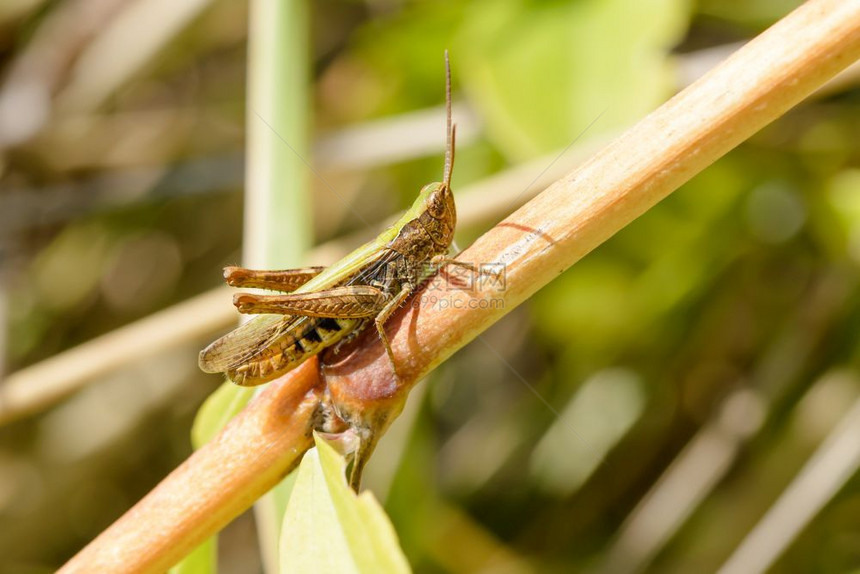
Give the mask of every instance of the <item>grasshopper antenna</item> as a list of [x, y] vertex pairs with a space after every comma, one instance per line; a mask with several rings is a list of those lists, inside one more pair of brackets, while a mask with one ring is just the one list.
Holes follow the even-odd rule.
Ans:
[[446, 149], [443, 179], [443, 184], [450, 189], [450, 183], [453, 168], [455, 151], [455, 140], [456, 126], [452, 122], [451, 85], [451, 72], [448, 51], [445, 49], [446, 87], [446, 112], [447, 116], [446, 131]]

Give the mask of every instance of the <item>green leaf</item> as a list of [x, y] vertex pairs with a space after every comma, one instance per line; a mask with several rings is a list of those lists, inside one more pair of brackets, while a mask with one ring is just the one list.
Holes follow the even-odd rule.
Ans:
[[217, 557], [217, 537], [213, 536], [201, 544], [196, 548], [178, 564], [169, 570], [169, 574], [208, 574], [216, 571]]
[[210, 440], [237, 414], [243, 409], [253, 396], [255, 389], [248, 387], [241, 387], [230, 382], [226, 381], [214, 392], [209, 396], [199, 410], [195, 418], [191, 433], [192, 443], [195, 449], [199, 448]]
[[512, 160], [523, 160], [567, 146], [593, 121], [602, 114], [593, 134], [611, 128], [625, 126], [645, 115], [670, 94], [674, 85], [669, 51], [683, 36], [688, 20], [688, 0], [655, 0], [647, 3], [634, 0], [581, 0], [577, 2], [540, 2], [524, 0], [501, 3], [491, 0], [473, 3], [460, 36], [464, 50], [454, 58], [462, 64], [459, 78], [485, 121], [489, 137]]
[[310, 572], [323, 573], [403, 573], [411, 571], [399, 545], [393, 526], [374, 496], [368, 490], [357, 496], [348, 486], [345, 477], [346, 462], [327, 442], [315, 435], [316, 448], [307, 452], [302, 460], [281, 530], [280, 551], [281, 574]]

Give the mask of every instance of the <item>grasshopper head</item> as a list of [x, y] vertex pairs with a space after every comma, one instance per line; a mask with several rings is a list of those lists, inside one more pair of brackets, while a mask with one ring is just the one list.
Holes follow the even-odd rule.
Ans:
[[423, 186], [418, 198], [413, 207], [415, 213], [423, 222], [422, 226], [431, 237], [433, 244], [445, 251], [453, 240], [456, 223], [456, 209], [453, 194], [449, 185], [443, 182], [436, 182]]
[[451, 234], [456, 224], [456, 208], [453, 194], [450, 185], [444, 182], [437, 182], [426, 185], [422, 188], [420, 196], [423, 204], [423, 208], [432, 218], [451, 230]]

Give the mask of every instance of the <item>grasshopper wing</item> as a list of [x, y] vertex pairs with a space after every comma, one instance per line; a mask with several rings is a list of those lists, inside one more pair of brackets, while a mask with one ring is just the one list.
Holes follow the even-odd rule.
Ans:
[[297, 318], [288, 316], [270, 315], [260, 315], [215, 341], [200, 352], [199, 357], [199, 366], [204, 372], [213, 373], [225, 372], [236, 368], [246, 363], [271, 346], [278, 339], [290, 331]]
[[[199, 366], [204, 372], [217, 373], [233, 371], [247, 364], [267, 351], [280, 339], [300, 330], [309, 321], [307, 316], [276, 315], [262, 314], [212, 343], [199, 353]], [[311, 278], [294, 291], [294, 295], [304, 294], [311, 297], [316, 297], [310, 294], [328, 290], [340, 285], [359, 285], [384, 273], [386, 264], [398, 255], [385, 247], [395, 230], [389, 230], [379, 238], [363, 245], [345, 257], [335, 265], [319, 272], [319, 268], [308, 268], [298, 271]], [[258, 272], [243, 270], [238, 271], [234, 268], [229, 268], [225, 271], [228, 278], [236, 276], [239, 283], [261, 279], [280, 279], [279, 272]], [[369, 312], [360, 314], [367, 317]]]

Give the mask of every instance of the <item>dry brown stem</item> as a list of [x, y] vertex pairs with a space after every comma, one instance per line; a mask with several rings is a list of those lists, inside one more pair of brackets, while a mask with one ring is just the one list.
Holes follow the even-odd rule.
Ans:
[[[390, 366], [377, 337], [369, 333], [346, 359], [328, 369], [325, 380], [334, 395], [372, 411], [395, 410], [416, 381], [552, 279], [729, 150], [792, 107], [860, 56], [860, 0], [811, 0], [737, 52], [734, 56], [655, 111], [576, 171], [563, 178], [476, 241], [460, 258], [467, 261], [505, 263], [507, 288], [502, 292], [448, 291], [441, 274], [415, 298], [424, 302], [434, 294], [448, 301], [442, 305], [410, 306], [390, 320], [389, 334], [402, 379], [400, 384], [393, 383]], [[134, 508], [68, 563], [62, 572], [122, 571], [140, 572], [161, 571], [248, 506], [291, 465], [310, 443], [307, 437], [315, 395], [314, 361], [276, 381], [211, 443], [199, 451]], [[473, 303], [502, 297], [502, 308]]]
[[90, 380], [106, 374], [133, 361], [187, 342], [212, 335], [237, 318], [230, 304], [231, 292], [225, 287], [219, 287], [75, 347], [8, 376], [0, 387], [0, 425], [39, 410], [77, 390]]

